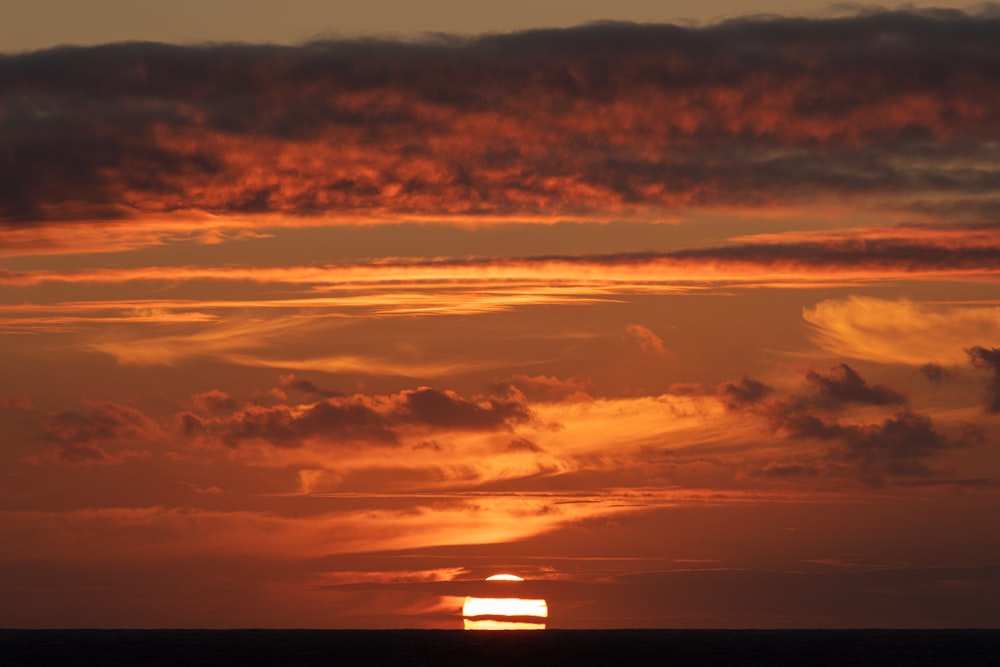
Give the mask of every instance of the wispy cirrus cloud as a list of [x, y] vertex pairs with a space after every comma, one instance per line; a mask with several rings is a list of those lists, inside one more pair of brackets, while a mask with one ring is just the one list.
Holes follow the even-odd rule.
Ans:
[[968, 359], [967, 349], [974, 346], [986, 346], [1000, 338], [1000, 307], [989, 305], [946, 305], [922, 303], [903, 299], [891, 300], [869, 297], [853, 296], [848, 298], [825, 300], [803, 311], [803, 317], [812, 327], [813, 340], [824, 349], [836, 355], [885, 363], [899, 363], [920, 366], [930, 363], [964, 366]]

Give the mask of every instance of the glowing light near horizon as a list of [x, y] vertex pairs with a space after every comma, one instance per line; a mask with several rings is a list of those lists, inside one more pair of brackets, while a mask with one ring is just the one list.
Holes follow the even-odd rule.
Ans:
[[[465, 600], [462, 610], [465, 630], [542, 630], [546, 627], [544, 619], [548, 616], [547, 602], [543, 599], [536, 599], [505, 597], [479, 597], [469, 596]], [[486, 581], [521, 582], [525, 580], [515, 575], [499, 574], [488, 577]]]

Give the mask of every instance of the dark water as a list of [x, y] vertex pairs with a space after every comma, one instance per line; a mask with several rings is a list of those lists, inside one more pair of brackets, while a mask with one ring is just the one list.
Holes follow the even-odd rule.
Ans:
[[907, 666], [1000, 665], [1000, 630], [881, 631], [802, 630], [792, 631], [636, 630], [606, 631], [556, 630], [525, 632], [398, 631], [202, 630], [0, 630], [0, 665], [167, 665], [178, 667], [189, 665], [324, 665], [454, 665], [470, 667], [553, 665], [661, 665], [665, 667], [724, 665], [902, 665]]

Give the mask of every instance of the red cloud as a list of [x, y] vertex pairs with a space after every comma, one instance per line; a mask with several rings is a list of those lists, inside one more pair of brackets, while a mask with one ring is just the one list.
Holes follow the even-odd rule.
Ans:
[[997, 164], [989, 144], [1000, 135], [996, 78], [998, 18], [989, 14], [881, 12], [835, 20], [767, 19], [736, 21], [702, 28], [615, 24], [428, 42], [332, 41], [297, 47], [226, 45], [202, 47], [122, 44], [5, 56], [0, 65], [7, 123], [0, 129], [0, 218], [15, 222], [121, 218], [186, 209], [225, 214], [278, 213], [297, 217], [500, 216], [579, 216], [636, 213], [708, 205], [756, 206], [821, 197], [877, 195], [888, 199], [937, 193], [958, 202], [995, 192], [994, 178], [980, 175]]

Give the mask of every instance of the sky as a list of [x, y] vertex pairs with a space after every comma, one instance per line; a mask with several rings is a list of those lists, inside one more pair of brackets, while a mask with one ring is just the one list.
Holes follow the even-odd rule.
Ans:
[[549, 628], [997, 627], [1000, 623], [1000, 224], [1000, 14], [996, 7], [892, 9], [775, 4], [750, 17], [746, 5], [701, 3], [692, 17], [658, 3], [505, 3], [487, 10], [464, 3], [369, 3], [366, 10], [327, 3], [239, 3], [140, 3], [51, 1], [0, 7], [0, 502], [0, 627], [138, 627], [461, 628], [464, 597], [491, 594], [489, 575], [508, 572], [526, 580], [499, 584], [526, 598], [547, 600]]

